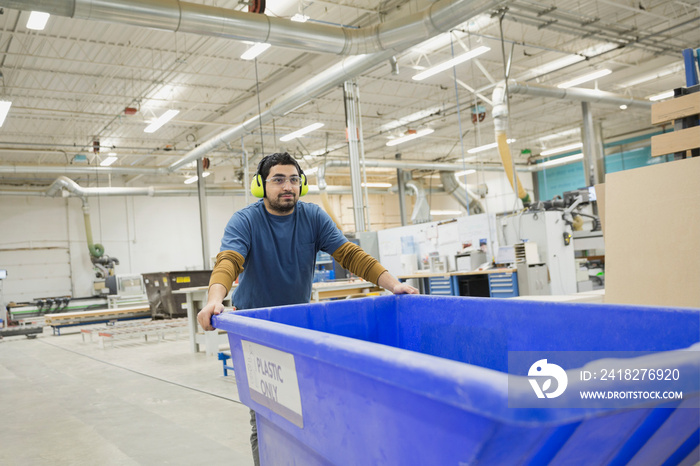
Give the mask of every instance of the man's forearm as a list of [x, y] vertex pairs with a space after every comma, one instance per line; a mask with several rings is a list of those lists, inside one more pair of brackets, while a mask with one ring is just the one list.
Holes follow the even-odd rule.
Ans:
[[208, 290], [208, 295], [207, 304], [222, 304], [227, 294], [227, 290], [225, 286], [219, 283], [213, 283]]
[[400, 282], [387, 271], [385, 271], [378, 277], [377, 285], [393, 293], [395, 288]]

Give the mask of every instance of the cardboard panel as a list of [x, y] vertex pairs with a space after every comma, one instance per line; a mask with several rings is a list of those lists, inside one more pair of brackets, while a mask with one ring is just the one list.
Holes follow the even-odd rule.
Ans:
[[651, 116], [651, 123], [655, 125], [664, 123], [688, 116], [700, 114], [700, 91], [683, 96], [674, 98], [663, 102], [659, 102], [652, 105]]
[[700, 190], [698, 186], [700, 178], [700, 157], [696, 157], [606, 175], [605, 199], [606, 287], [605, 302], [612, 303], [700, 307]]
[[697, 126], [651, 137], [651, 156], [659, 156], [679, 152], [700, 147], [700, 126]]

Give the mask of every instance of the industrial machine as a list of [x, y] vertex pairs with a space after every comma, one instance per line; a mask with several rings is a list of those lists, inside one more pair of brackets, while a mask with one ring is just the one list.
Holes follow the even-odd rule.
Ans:
[[[561, 294], [572, 294], [579, 291], [577, 273], [580, 263], [576, 263], [576, 248], [574, 244], [575, 235], [579, 235], [583, 222], [582, 218], [588, 218], [592, 220], [591, 236], [598, 236], [601, 226], [599, 218], [595, 215], [583, 212], [584, 207], [596, 201], [595, 189], [591, 187], [566, 192], [550, 200], [532, 203], [524, 213], [501, 219], [502, 227], [499, 231], [501, 244], [508, 245], [531, 242], [537, 244], [541, 262], [545, 263], [549, 274], [551, 293], [556, 295]], [[544, 276], [545, 271], [537, 271], [537, 274]], [[541, 276], [536, 283], [543, 282]]]

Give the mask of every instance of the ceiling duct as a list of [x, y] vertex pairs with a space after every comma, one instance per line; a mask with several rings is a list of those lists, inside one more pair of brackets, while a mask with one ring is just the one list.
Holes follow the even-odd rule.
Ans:
[[414, 181], [410, 181], [405, 183], [406, 186], [414, 191], [416, 198], [413, 211], [411, 218], [411, 223], [414, 224], [426, 223], [431, 221], [429, 204], [426, 198], [425, 191], [422, 185]]
[[54, 15], [89, 20], [94, 20], [170, 31], [257, 42], [315, 52], [321, 52], [343, 55], [369, 54], [395, 47], [403, 47], [408, 42], [418, 43], [429, 38], [437, 32], [444, 32], [474, 16], [474, 9], [494, 7], [504, 1], [464, 0], [441, 0], [433, 3], [425, 10], [367, 28], [349, 28], [308, 22], [302, 23], [276, 17], [175, 0], [0, 0], [0, 6], [21, 10], [46, 12]]
[[[485, 210], [480, 198], [457, 179], [454, 171], [440, 171], [440, 176], [445, 192], [453, 196], [469, 213], [469, 215], [474, 215], [484, 213]], [[470, 202], [467, 202], [467, 198], [469, 198]]]
[[155, 191], [155, 187], [99, 187], [95, 188], [87, 187], [83, 187], [79, 185], [74, 181], [64, 176], [60, 176], [49, 187], [46, 191], [46, 196], [51, 197], [55, 196], [59, 193], [66, 192], [82, 198], [95, 195], [106, 196], [145, 195], [153, 196]]
[[382, 43], [382, 47], [392, 47], [379, 52], [346, 58], [293, 89], [279, 98], [268, 110], [212, 137], [169, 166], [168, 170], [173, 171], [219, 147], [235, 140], [269, 122], [290, 112], [316, 97], [384, 62], [396, 54], [449, 29], [477, 15], [498, 7], [507, 2], [502, 0], [442, 0], [433, 4], [423, 12], [411, 15], [396, 21], [385, 23], [379, 26], [391, 39]]

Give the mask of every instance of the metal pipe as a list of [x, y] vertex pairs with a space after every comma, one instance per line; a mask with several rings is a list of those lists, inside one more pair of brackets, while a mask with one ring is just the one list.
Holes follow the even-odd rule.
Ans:
[[203, 159], [197, 159], [197, 187], [199, 210], [201, 240], [202, 244], [203, 266], [203, 270], [208, 270], [210, 266], [209, 262], [210, 258], [208, 239], [208, 221], [206, 197], [205, 182], [203, 175], [204, 171], [203, 166]]
[[124, 167], [104, 167], [100, 166], [88, 167], [66, 166], [50, 166], [28, 165], [6, 165], [0, 167], [0, 173], [15, 174], [110, 174], [145, 174], [164, 175], [169, 173], [165, 168], [146, 168]]
[[473, 3], [488, 3], [494, 6], [504, 1], [439, 0], [425, 10], [366, 28], [349, 28], [309, 22], [301, 23], [281, 18], [174, 0], [0, 0], [0, 6], [22, 10], [34, 10], [79, 19], [96, 20], [175, 32], [183, 32], [209, 36], [269, 43], [276, 46], [288, 47], [313, 52], [322, 52], [343, 55], [369, 54], [395, 47], [401, 47], [405, 43], [418, 39], [416, 43], [429, 39], [436, 31], [443, 32], [472, 17]]
[[[458, 0], [452, 1], [442, 0], [433, 4], [423, 13], [379, 25], [387, 33], [391, 30], [391, 39], [381, 42], [384, 47], [392, 47], [379, 52], [358, 56], [348, 57], [296, 87], [279, 98], [270, 109], [249, 119], [243, 123], [222, 132], [201, 143], [198, 147], [190, 151], [182, 158], [169, 166], [168, 170], [172, 172], [215, 149], [221, 145], [241, 137], [277, 117], [281, 117], [312, 99], [355, 77], [381, 63], [398, 53], [439, 33], [444, 32], [466, 20], [506, 2], [508, 0]], [[396, 26], [394, 30], [389, 28], [390, 23]]]
[[429, 204], [428, 204], [423, 186], [414, 181], [405, 182], [405, 186], [413, 190], [416, 197], [416, 201], [414, 207], [411, 217], [411, 223], [414, 224], [425, 223], [431, 221]]
[[509, 93], [514, 94], [524, 94], [545, 97], [589, 102], [616, 105], [626, 105], [629, 107], [634, 107], [647, 109], [651, 108], [652, 102], [644, 100], [635, 99], [630, 97], [610, 92], [602, 91], [595, 89], [573, 88], [564, 89], [556, 87], [546, 86], [528, 83], [522, 83], [513, 81], [509, 81], [508, 88]]
[[402, 227], [407, 225], [406, 216], [405, 199], [404, 176], [402, 169], [399, 168], [396, 170], [397, 174], [397, 181], [399, 201], [399, 210], [401, 223]]
[[582, 118], [583, 122], [582, 127], [583, 150], [584, 162], [583, 160], [585, 181], [587, 186], [597, 185], [594, 164], [598, 157], [596, 153], [594, 128], [592, 114], [589, 103], [585, 101], [581, 103], [582, 111]]
[[358, 132], [356, 103], [354, 98], [353, 85], [352, 81], [345, 81], [343, 88], [345, 107], [346, 122], [348, 137], [349, 163], [353, 203], [353, 210], [355, 226], [355, 232], [362, 232], [366, 231], [363, 205], [361, 181]]
[[138, 188], [122, 187], [103, 187], [99, 188], [83, 187], [79, 185], [74, 181], [64, 176], [60, 176], [54, 181], [45, 192], [46, 197], [52, 197], [66, 189], [68, 195], [72, 194], [78, 197], [84, 197], [97, 195], [106, 196], [141, 195], [153, 196], [155, 191], [154, 186]]
[[[480, 198], [465, 185], [458, 180], [454, 172], [444, 171], [440, 171], [440, 176], [445, 192], [451, 195], [467, 210], [470, 215], [474, 215], [486, 212]], [[467, 204], [467, 196], [470, 200]]]

